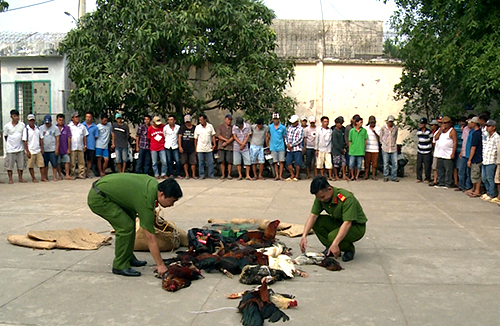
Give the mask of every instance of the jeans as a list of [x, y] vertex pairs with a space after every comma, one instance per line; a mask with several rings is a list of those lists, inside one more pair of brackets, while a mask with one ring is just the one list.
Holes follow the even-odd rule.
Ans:
[[137, 162], [136, 169], [136, 173], [141, 174], [148, 174], [151, 164], [151, 154], [150, 150], [140, 148], [139, 151], [139, 156]]
[[155, 177], [159, 177], [158, 162], [158, 156], [160, 157], [161, 163], [161, 176], [165, 176], [167, 173], [167, 169], [166, 154], [164, 149], [160, 151], [151, 151], [151, 156], [153, 169]]
[[432, 167], [433, 156], [431, 153], [425, 154], [423, 154], [417, 153], [417, 157], [416, 176], [417, 180], [423, 181], [423, 171], [425, 171], [425, 180], [427, 181], [431, 181], [431, 177]]
[[486, 191], [488, 196], [492, 198], [496, 197], [496, 185], [494, 181], [494, 178], [496, 170], [496, 164], [488, 164], [486, 165], [482, 165], [482, 180], [485, 186]]
[[[166, 149], [167, 165], [168, 168], [167, 173], [170, 177], [170, 175], [179, 176], [181, 172], [180, 154], [178, 149]], [[176, 173], [173, 172], [173, 164], [175, 161], [175, 165]]]
[[198, 158], [199, 172], [199, 177], [201, 178], [205, 178], [205, 172], [204, 163], [206, 159], [206, 163], [208, 170], [208, 175], [210, 178], [214, 178], [213, 152], [198, 152], [197, 154]]
[[437, 182], [439, 186], [444, 186], [451, 187], [453, 183], [453, 160], [449, 159], [437, 158], [437, 166], [436, 171], [437, 169], [438, 178]]
[[[398, 165], [397, 160], [398, 162], [397, 156], [397, 152], [389, 153], [382, 151], [382, 155], [384, 164], [384, 177], [387, 178], [389, 177], [389, 167], [391, 170], [391, 180], [396, 180], [397, 176], [397, 171]], [[391, 168], [389, 162], [391, 162], [392, 163]]]
[[459, 161], [458, 166], [458, 170], [459, 188], [465, 190], [471, 189], [472, 188], [471, 175], [471, 169], [467, 165], [468, 158], [464, 157], [461, 157]]

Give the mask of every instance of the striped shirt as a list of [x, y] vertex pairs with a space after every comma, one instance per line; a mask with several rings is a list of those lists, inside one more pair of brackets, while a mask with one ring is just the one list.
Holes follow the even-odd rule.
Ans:
[[[288, 146], [288, 144], [292, 147], [291, 152], [297, 151], [301, 151], [302, 149], [302, 142], [304, 138], [304, 129], [300, 126], [295, 126], [297, 127], [290, 126], [287, 131], [285, 141]], [[288, 149], [287, 147], [287, 151], [289, 151]]]
[[496, 164], [497, 155], [499, 148], [498, 149], [499, 143], [500, 135], [495, 131], [492, 136], [488, 135], [485, 141], [484, 139], [482, 144], [483, 148], [482, 157], [483, 159], [482, 164], [485, 165]]
[[417, 132], [418, 142], [417, 147], [417, 151], [418, 153], [423, 155], [430, 154], [432, 150], [432, 134], [431, 130], [426, 128], [423, 132], [420, 128]]

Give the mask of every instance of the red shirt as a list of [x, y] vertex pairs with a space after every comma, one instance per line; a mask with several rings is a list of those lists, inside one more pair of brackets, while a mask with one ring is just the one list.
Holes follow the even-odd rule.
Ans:
[[148, 129], [148, 139], [150, 139], [150, 150], [153, 151], [160, 151], [164, 149], [165, 141], [164, 135], [163, 132], [164, 125], [162, 124], [156, 128], [152, 127], [154, 126], [150, 126]]

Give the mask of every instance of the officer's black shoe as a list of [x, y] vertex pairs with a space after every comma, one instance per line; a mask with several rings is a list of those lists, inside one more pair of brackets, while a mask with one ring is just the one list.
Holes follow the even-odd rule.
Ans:
[[147, 265], [147, 261], [143, 261], [139, 260], [134, 256], [133, 256], [130, 261], [130, 265], [133, 267], [142, 267]]
[[113, 275], [114, 274], [126, 276], [132, 276], [134, 277], [141, 276], [141, 272], [135, 270], [130, 268], [126, 269], [118, 269], [112, 268]]
[[342, 261], [347, 262], [353, 260], [355, 254], [355, 250], [354, 247], [352, 251], [345, 251], [342, 257]]

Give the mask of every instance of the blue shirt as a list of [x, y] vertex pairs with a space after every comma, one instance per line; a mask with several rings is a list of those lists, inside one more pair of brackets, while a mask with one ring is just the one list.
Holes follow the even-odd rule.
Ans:
[[[459, 123], [453, 127], [455, 130], [457, 134], [457, 144], [456, 153], [460, 153], [461, 151], [463, 139], [462, 141], [462, 130]], [[455, 156], [458, 157], [458, 155]]]
[[270, 141], [270, 150], [273, 151], [285, 151], [285, 146], [283, 138], [286, 136], [286, 128], [283, 124], [279, 124], [278, 128], [275, 128], [274, 122], [269, 125]]
[[471, 142], [471, 146], [476, 147], [474, 156], [471, 159], [471, 163], [477, 164], [482, 162], [482, 133], [481, 129], [479, 129], [475, 131], [474, 130]]
[[94, 122], [90, 126], [89, 128], [85, 122], [84, 125], [86, 128], [88, 132], [87, 139], [87, 149], [91, 150], [95, 150], [96, 148], [96, 139], [98, 136], [98, 129]]

